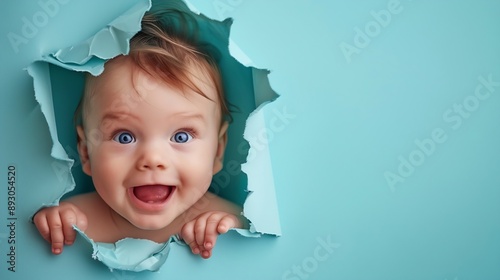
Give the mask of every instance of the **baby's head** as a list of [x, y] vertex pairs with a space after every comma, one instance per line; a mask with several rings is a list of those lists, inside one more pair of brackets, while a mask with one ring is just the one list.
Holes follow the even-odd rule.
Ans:
[[106, 63], [104, 73], [97, 77], [88, 76], [80, 107], [81, 121], [77, 127], [78, 137], [78, 148], [84, 172], [92, 177], [96, 190], [104, 201], [117, 213], [138, 228], [153, 230], [165, 227], [202, 197], [208, 189], [213, 175], [221, 170], [226, 140], [228, 110], [224, 99], [219, 71], [213, 60], [182, 34], [164, 29], [152, 15], [145, 15], [142, 24], [142, 30], [130, 42], [130, 55], [115, 58]]

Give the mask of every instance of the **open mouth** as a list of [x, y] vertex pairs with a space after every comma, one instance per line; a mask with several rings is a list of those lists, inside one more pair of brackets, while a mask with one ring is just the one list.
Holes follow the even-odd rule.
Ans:
[[142, 186], [137, 186], [129, 189], [129, 194], [132, 198], [137, 207], [146, 209], [153, 210], [164, 205], [175, 190], [175, 186], [161, 185], [144, 185]]

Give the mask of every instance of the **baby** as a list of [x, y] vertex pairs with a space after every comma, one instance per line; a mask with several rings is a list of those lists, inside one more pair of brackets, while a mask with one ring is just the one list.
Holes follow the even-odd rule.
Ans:
[[131, 52], [126, 56], [119, 56], [107, 62], [103, 74], [97, 77], [87, 76], [84, 93], [79, 108], [82, 121], [77, 125], [78, 149], [84, 173], [92, 177], [96, 192], [74, 196], [56, 206], [42, 209], [34, 216], [34, 222], [41, 235], [50, 243], [54, 254], [61, 254], [64, 245], [72, 245], [76, 236], [74, 224], [96, 242], [114, 243], [127, 237], [151, 240], [160, 243], [168, 241], [171, 236], [178, 235], [189, 245], [193, 253], [208, 259], [211, 255], [218, 235], [225, 233], [231, 228], [248, 227], [247, 222], [241, 215], [241, 208], [207, 191], [213, 175], [222, 169], [228, 124], [225, 120], [229, 114], [223, 95], [220, 74], [213, 60], [182, 35], [166, 30], [153, 15], [146, 15], [142, 22], [142, 30], [130, 42]]

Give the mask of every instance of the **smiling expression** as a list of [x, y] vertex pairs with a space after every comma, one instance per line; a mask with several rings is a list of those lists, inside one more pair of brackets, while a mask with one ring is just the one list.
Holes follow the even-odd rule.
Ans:
[[206, 193], [213, 175], [222, 169], [222, 158], [226, 141], [226, 124], [221, 125], [221, 111], [217, 93], [213, 83], [199, 67], [190, 67], [191, 73], [195, 75], [194, 83], [206, 96], [189, 89], [179, 89], [157, 80], [135, 66], [130, 58], [123, 56], [114, 59], [107, 63], [105, 72], [92, 82], [93, 90], [89, 100], [84, 129], [77, 127], [80, 140], [79, 147], [84, 172], [92, 177], [97, 192], [110, 208], [137, 228], [151, 230], [164, 228], [196, 202]]

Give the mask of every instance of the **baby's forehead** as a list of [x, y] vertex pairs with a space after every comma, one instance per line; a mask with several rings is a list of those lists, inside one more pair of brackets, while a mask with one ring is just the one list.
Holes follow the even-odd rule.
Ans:
[[[222, 104], [218, 95], [216, 87], [209, 74], [200, 67], [194, 65], [189, 68], [192, 81], [203, 95], [180, 83], [176, 84], [169, 83], [160, 78], [152, 75], [141, 68], [134, 64], [133, 60], [124, 56], [113, 59], [106, 63], [104, 72], [100, 76], [92, 77], [94, 81], [89, 83], [91, 88], [87, 100], [87, 115], [96, 109], [100, 111], [105, 109], [105, 107], [113, 107], [128, 106], [141, 100], [145, 100], [147, 103], [154, 101], [147, 96], [148, 92], [159, 91], [171, 91], [175, 92], [189, 100], [193, 98], [202, 100], [203, 103], [212, 104], [205, 108], [213, 113], [215, 118], [220, 119], [222, 116]], [[161, 95], [157, 98], [162, 98]]]

